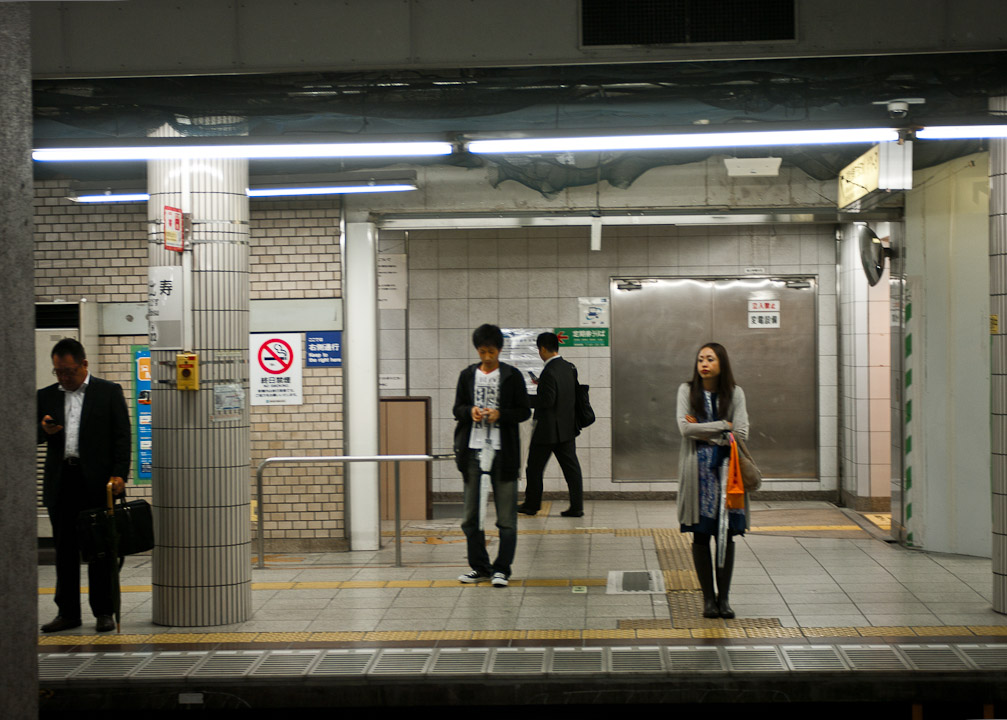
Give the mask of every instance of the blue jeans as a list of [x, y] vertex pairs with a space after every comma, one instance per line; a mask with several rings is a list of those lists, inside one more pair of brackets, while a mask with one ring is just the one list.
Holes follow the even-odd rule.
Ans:
[[485, 532], [479, 528], [479, 494], [481, 475], [477, 451], [470, 451], [466, 473], [463, 477], [464, 483], [464, 518], [461, 526], [467, 540], [467, 554], [470, 567], [474, 570], [487, 575], [499, 572], [509, 578], [516, 549], [517, 533], [517, 478], [501, 478], [499, 454], [495, 459], [490, 475], [497, 519], [496, 526], [499, 531], [499, 548], [496, 560], [491, 565], [486, 548]]

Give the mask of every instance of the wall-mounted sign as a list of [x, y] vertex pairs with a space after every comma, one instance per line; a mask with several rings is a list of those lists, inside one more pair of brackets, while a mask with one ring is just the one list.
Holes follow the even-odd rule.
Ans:
[[180, 252], [185, 251], [185, 240], [183, 214], [181, 210], [173, 207], [165, 206], [164, 211], [163, 223], [164, 229], [164, 249]]
[[610, 309], [609, 297], [578, 297], [579, 319], [579, 325], [582, 327], [609, 327]]
[[609, 347], [609, 328], [605, 327], [581, 328], [557, 328], [553, 331], [558, 335], [561, 350], [565, 347]]
[[148, 331], [151, 350], [182, 350], [183, 307], [182, 266], [154, 266], [148, 268]]
[[342, 367], [342, 348], [341, 331], [324, 331], [322, 332], [306, 332], [306, 366]]
[[152, 474], [152, 418], [151, 395], [151, 366], [150, 351], [147, 345], [135, 345], [130, 348], [134, 362], [134, 378], [136, 433], [136, 441], [137, 457], [135, 478], [138, 485], [149, 484]]
[[303, 405], [301, 343], [301, 335], [296, 333], [261, 333], [250, 335], [249, 380], [252, 406], [273, 405]]
[[379, 309], [395, 310], [407, 308], [407, 293], [408, 289], [407, 260], [406, 254], [392, 253], [378, 253], [377, 258], [378, 292], [378, 305]]
[[777, 299], [748, 300], [748, 328], [775, 329], [780, 329], [781, 307], [781, 302]]
[[865, 209], [889, 191], [912, 189], [912, 141], [882, 143], [873, 147], [841, 171], [838, 180], [838, 208], [859, 211]]

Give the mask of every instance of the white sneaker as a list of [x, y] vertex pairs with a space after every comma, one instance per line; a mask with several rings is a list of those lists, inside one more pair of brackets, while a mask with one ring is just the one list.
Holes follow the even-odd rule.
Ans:
[[491, 582], [494, 587], [507, 587], [509, 583], [508, 578], [501, 572], [497, 572], [493, 574]]
[[457, 577], [461, 583], [470, 584], [477, 583], [481, 580], [489, 578], [489, 575], [477, 570], [473, 570]]

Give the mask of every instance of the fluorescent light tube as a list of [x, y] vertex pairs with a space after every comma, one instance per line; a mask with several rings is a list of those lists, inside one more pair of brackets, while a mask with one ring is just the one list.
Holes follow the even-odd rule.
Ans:
[[159, 145], [124, 147], [41, 148], [32, 152], [33, 159], [40, 162], [68, 162], [169, 160], [185, 158], [196, 159], [216, 158], [221, 159], [273, 159], [351, 157], [394, 157], [450, 155], [454, 149], [448, 142], [363, 142], [359, 143], [308, 143], [262, 144], [194, 145]]
[[952, 139], [970, 139], [1003, 138], [1007, 137], [1007, 125], [966, 125], [964, 126], [932, 126], [919, 129], [915, 134], [917, 139], [927, 140]]
[[475, 154], [599, 151], [774, 146], [885, 142], [898, 140], [898, 130], [887, 128], [853, 128], [847, 129], [765, 131], [634, 135], [582, 137], [476, 140], [468, 143], [468, 150]]
[[121, 193], [117, 194], [112, 193], [108, 194], [102, 194], [80, 195], [68, 198], [76, 202], [83, 203], [104, 203], [127, 202], [145, 202], [149, 200], [149, 194], [145, 193]]
[[317, 187], [299, 187], [246, 189], [249, 198], [314, 195], [393, 192], [410, 191], [417, 189], [415, 185], [405, 184], [380, 184], [378, 185], [356, 185]]

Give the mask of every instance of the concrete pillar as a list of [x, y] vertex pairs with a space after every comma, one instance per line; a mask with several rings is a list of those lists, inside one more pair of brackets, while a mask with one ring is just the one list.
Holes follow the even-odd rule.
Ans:
[[0, 385], [8, 412], [4, 432], [4, 452], [0, 453], [0, 503], [5, 517], [0, 524], [0, 582], [5, 590], [0, 595], [0, 616], [9, 621], [0, 636], [0, 718], [35, 718], [38, 711], [37, 648], [37, 526], [34, 490], [36, 438], [35, 417], [33, 221], [33, 186], [30, 154], [32, 134], [29, 11], [27, 3], [0, 3], [0, 192], [0, 267], [5, 268], [0, 283], [0, 303], [4, 318], [0, 326], [0, 344], [7, 350]]
[[[1004, 331], [1007, 320], [1007, 140], [990, 140], [990, 221], [989, 244], [990, 268], [990, 313], [999, 317], [999, 330], [991, 334], [991, 449], [993, 609], [1000, 613], [1007, 613], [1007, 336]], [[1007, 116], [1007, 95], [990, 99], [990, 110], [992, 115]]]
[[[368, 222], [346, 222], [343, 235], [345, 340], [344, 344], [346, 452], [351, 455], [375, 455], [379, 453], [378, 327], [377, 304], [377, 253], [378, 235], [376, 225]], [[377, 463], [351, 463], [346, 465], [349, 540], [352, 550], [374, 550], [380, 547], [379, 469]]]
[[[158, 543], [153, 556], [153, 622], [176, 626], [205, 626], [242, 622], [251, 616], [250, 443], [248, 402], [249, 280], [247, 160], [191, 160], [151, 161], [148, 166], [150, 266], [177, 266], [187, 282], [182, 345], [199, 354], [199, 391], [176, 390], [176, 350], [152, 350], [153, 472], [152, 485]], [[191, 214], [193, 229], [184, 254], [163, 249], [163, 208], [167, 205]], [[217, 412], [214, 389], [237, 384], [247, 396], [238, 415]], [[236, 123], [232, 117], [195, 120], [185, 134], [196, 134]], [[154, 134], [162, 137], [182, 134], [167, 125]]]

